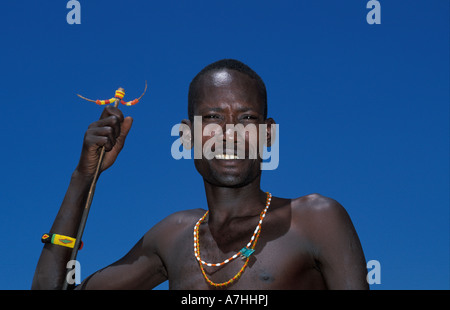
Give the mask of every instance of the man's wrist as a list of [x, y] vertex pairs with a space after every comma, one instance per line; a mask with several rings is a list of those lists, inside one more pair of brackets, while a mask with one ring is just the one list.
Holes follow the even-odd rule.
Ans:
[[75, 182], [80, 182], [84, 183], [85, 182], [90, 184], [92, 181], [94, 177], [94, 175], [85, 173], [81, 171], [76, 168], [72, 174], [72, 180], [77, 181]]

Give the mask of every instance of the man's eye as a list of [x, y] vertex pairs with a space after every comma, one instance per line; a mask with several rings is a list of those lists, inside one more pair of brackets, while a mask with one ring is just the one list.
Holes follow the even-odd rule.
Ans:
[[210, 115], [206, 115], [205, 114], [204, 119], [218, 119], [220, 118], [219, 115], [212, 114]]
[[242, 119], [247, 120], [254, 120], [258, 118], [252, 115], [246, 115], [242, 117], [244, 118]]

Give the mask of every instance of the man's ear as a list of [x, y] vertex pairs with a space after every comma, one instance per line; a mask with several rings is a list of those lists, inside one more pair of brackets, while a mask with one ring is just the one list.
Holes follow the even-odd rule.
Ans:
[[192, 149], [193, 144], [192, 137], [192, 132], [191, 121], [187, 119], [184, 119], [181, 121], [179, 133], [181, 142], [184, 148], [188, 150]]
[[271, 147], [274, 142], [275, 144], [276, 135], [276, 131], [275, 133], [276, 127], [277, 126], [271, 126], [276, 124], [274, 120], [272, 118], [268, 118], [267, 120], [266, 118], [265, 124], [267, 125], [266, 130], [266, 135], [267, 147]]

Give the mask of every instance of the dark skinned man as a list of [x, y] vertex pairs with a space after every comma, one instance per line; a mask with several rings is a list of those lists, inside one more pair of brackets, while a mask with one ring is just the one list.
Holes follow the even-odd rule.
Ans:
[[[76, 289], [151, 289], [168, 279], [170, 289], [249, 289], [253, 290], [292, 289], [367, 289], [365, 258], [357, 234], [345, 209], [335, 200], [316, 194], [312, 194], [293, 199], [271, 197], [260, 188], [262, 158], [248, 158], [251, 142], [244, 139], [245, 158], [221, 157], [194, 159], [195, 167], [203, 178], [207, 202], [205, 208], [181, 211], [167, 217], [150, 229], [123, 258], [86, 278]], [[222, 60], [207, 67], [198, 74], [191, 84], [189, 98], [189, 118], [181, 122], [191, 130], [192, 135], [183, 133], [182, 140], [194, 143], [193, 116], [201, 116], [202, 129], [211, 124], [221, 127], [222, 135], [215, 136], [223, 140], [224, 146], [227, 139], [237, 137], [226, 129], [226, 124], [254, 124], [258, 135], [264, 135], [269, 146], [273, 138], [272, 125], [275, 121], [267, 116], [267, 101], [264, 84], [257, 74], [246, 65], [236, 60]], [[77, 229], [98, 158], [98, 149], [104, 145], [107, 151], [101, 172], [113, 164], [121, 150], [132, 125], [132, 117], [126, 117], [115, 107], [106, 107], [99, 120], [90, 125], [85, 135], [79, 163], [74, 172], [67, 192], [50, 232], [75, 237]], [[71, 250], [54, 244], [45, 244], [38, 263], [32, 285], [33, 289], [59, 289], [65, 280], [66, 266]], [[200, 265], [194, 250], [194, 244], [199, 247], [199, 260], [220, 266]], [[202, 146], [212, 137], [202, 135]], [[260, 124], [267, 125], [265, 132], [260, 132]], [[194, 243], [194, 231], [197, 227], [197, 237]], [[255, 252], [247, 254], [246, 246]], [[244, 259], [232, 259], [242, 255]]]

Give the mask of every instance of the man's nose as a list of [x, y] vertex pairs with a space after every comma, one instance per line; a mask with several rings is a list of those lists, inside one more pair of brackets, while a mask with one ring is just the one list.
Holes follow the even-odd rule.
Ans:
[[236, 133], [234, 129], [234, 124], [228, 124], [228, 126], [226, 125], [224, 126], [223, 131], [224, 135], [223, 136], [223, 140], [226, 141], [232, 140], [236, 141]]

